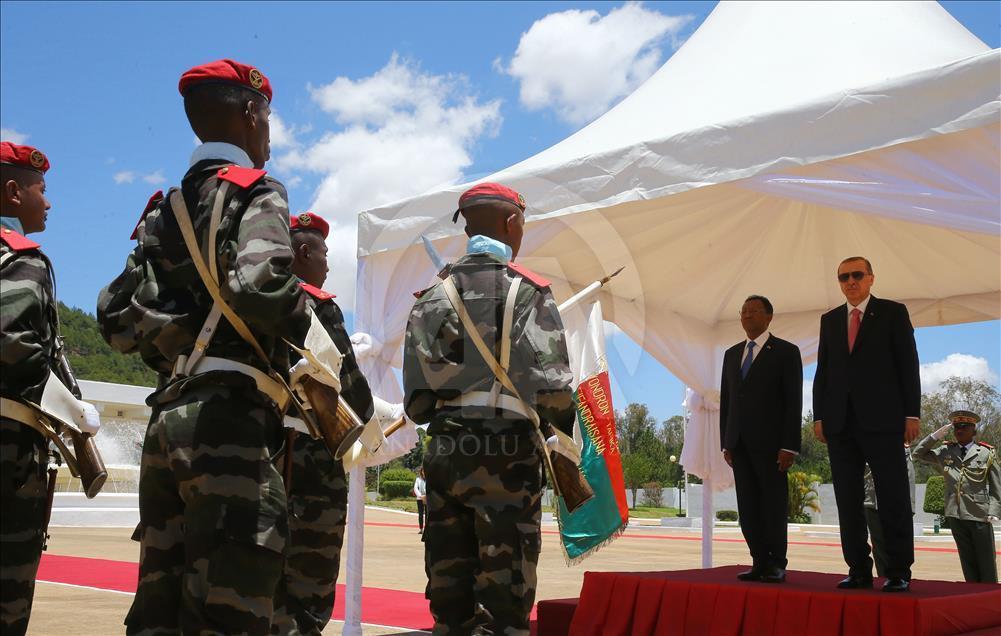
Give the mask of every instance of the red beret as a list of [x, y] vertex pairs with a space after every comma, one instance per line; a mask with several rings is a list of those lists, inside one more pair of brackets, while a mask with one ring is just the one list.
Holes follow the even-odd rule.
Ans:
[[5, 141], [0, 143], [0, 163], [11, 165], [35, 171], [43, 174], [49, 169], [50, 165], [46, 156], [40, 151], [30, 146], [20, 145]]
[[460, 196], [458, 208], [453, 216], [453, 223], [457, 221], [460, 212], [465, 209], [492, 200], [504, 201], [512, 204], [524, 211], [526, 207], [524, 198], [521, 194], [506, 186], [496, 183], [487, 182], [476, 185], [469, 189]]
[[328, 238], [329, 226], [328, 222], [318, 215], [311, 212], [305, 212], [290, 218], [290, 230], [314, 230], [320, 232], [324, 239]]
[[262, 95], [270, 102], [273, 96], [271, 85], [267, 77], [257, 69], [229, 59], [224, 59], [191, 68], [182, 75], [178, 87], [180, 92], [183, 96], [188, 89], [196, 85], [206, 83], [225, 83], [245, 87]]

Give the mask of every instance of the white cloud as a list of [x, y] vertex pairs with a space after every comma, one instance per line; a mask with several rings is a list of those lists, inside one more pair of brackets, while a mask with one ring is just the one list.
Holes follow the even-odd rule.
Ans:
[[288, 125], [277, 113], [272, 112], [269, 120], [270, 126], [270, 143], [272, 149], [277, 150], [297, 147], [299, 143], [296, 136], [301, 132], [307, 132], [307, 130]]
[[142, 176], [142, 180], [147, 183], [154, 185], [159, 185], [165, 183], [166, 179], [161, 168], [152, 173]]
[[953, 376], [981, 380], [991, 385], [996, 385], [998, 381], [998, 375], [990, 367], [988, 362], [985, 358], [959, 353], [952, 353], [942, 360], [920, 365], [922, 392], [931, 393], [938, 391], [942, 382]]
[[21, 145], [25, 144], [29, 136], [28, 134], [20, 132], [11, 128], [0, 128], [0, 140], [4, 141], [8, 141], [15, 144]]
[[310, 209], [330, 221], [329, 254], [330, 274], [326, 285], [348, 309], [354, 304], [358, 212], [425, 191], [436, 186], [461, 180], [465, 168], [472, 164], [471, 150], [478, 139], [495, 134], [501, 123], [499, 100], [482, 102], [474, 95], [464, 76], [427, 74], [416, 64], [393, 55], [386, 66], [371, 76], [359, 79], [340, 77], [325, 85], [310, 87], [313, 100], [341, 126], [322, 133], [314, 143], [302, 143], [274, 160], [278, 173], [313, 172], [321, 177], [308, 209], [294, 202], [292, 212]]
[[553, 109], [561, 119], [573, 124], [583, 124], [603, 113], [618, 99], [632, 92], [661, 65], [663, 45], [676, 49], [680, 44], [679, 33], [694, 17], [690, 15], [670, 16], [645, 8], [639, 3], [627, 3], [602, 17], [596, 10], [569, 10], [550, 14], [535, 22], [522, 36], [514, 56], [506, 68], [499, 59], [493, 65], [520, 81], [520, 103], [530, 110]]
[[114, 174], [113, 178], [116, 184], [131, 183], [135, 182], [136, 176], [135, 172], [126, 170], [125, 171], [121, 171]]

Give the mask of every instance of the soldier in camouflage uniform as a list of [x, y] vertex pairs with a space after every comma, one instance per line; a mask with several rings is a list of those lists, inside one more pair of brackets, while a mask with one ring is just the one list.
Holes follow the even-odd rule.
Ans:
[[[346, 518], [347, 498], [347, 480], [342, 462], [334, 459], [322, 441], [297, 433], [292, 450], [292, 474], [288, 490], [289, 527], [290, 535], [284, 572], [284, 586], [278, 596], [272, 630], [276, 634], [320, 634], [332, 615]], [[307, 212], [291, 218], [292, 247], [295, 255], [292, 271], [303, 281], [299, 284], [308, 294], [311, 307], [344, 357], [340, 368], [341, 396], [366, 423], [373, 415], [373, 401], [368, 383], [358, 366], [341, 312], [332, 295], [322, 290], [328, 269], [326, 240], [329, 230], [328, 223], [317, 215]]]
[[[913, 458], [933, 465], [945, 478], [945, 516], [957, 546], [964, 576], [966, 582], [997, 583], [998, 578], [993, 525], [1001, 515], [1001, 471], [996, 450], [986, 443], [974, 441], [979, 416], [971, 411], [959, 410], [950, 413], [950, 422], [921, 441], [913, 450]], [[951, 428], [957, 440], [937, 446]]]
[[[14, 260], [3, 264], [0, 277], [0, 322], [2, 365], [0, 376], [0, 394], [11, 399], [25, 397], [37, 403], [50, 371], [55, 343], [52, 314], [56, 309], [48, 259], [23, 235], [44, 230], [46, 213], [50, 206], [45, 196], [44, 173], [48, 166], [41, 153], [33, 148], [27, 152], [29, 157], [36, 157], [37, 168], [29, 161], [27, 166], [17, 160], [24, 151], [8, 142], [2, 142], [0, 172], [3, 189], [2, 193], [0, 258]], [[44, 541], [42, 529], [46, 502], [46, 471], [48, 463], [48, 443], [39, 432], [7, 417], [0, 417], [0, 450], [2, 513], [0, 588], [0, 625], [3, 633], [25, 634], [30, 615], [35, 579]], [[11, 197], [9, 184], [13, 184], [16, 198]]]
[[[864, 474], [865, 497], [864, 502], [864, 510], [865, 518], [868, 529], [877, 576], [884, 577], [888, 561], [882, 525], [879, 517], [875, 491], [875, 486], [870, 469], [867, 464]], [[915, 510], [915, 471], [908, 446], [904, 444], [904, 452], [906, 460], [912, 512]]]
[[[424, 536], [430, 607], [435, 620], [434, 634], [529, 634], [529, 614], [534, 603], [541, 532], [542, 459], [526, 408], [535, 408], [543, 422], [571, 434], [574, 417], [569, 364], [563, 327], [547, 280], [511, 262], [520, 248], [524, 221], [524, 200], [517, 192], [498, 184], [480, 184], [461, 195], [458, 212], [466, 218], [467, 253], [441, 275], [451, 276], [477, 330], [503, 366], [507, 357], [502, 340], [510, 342], [508, 373], [525, 404], [500, 389], [496, 376], [470, 340], [440, 283], [418, 294], [406, 332], [403, 374], [406, 413], [416, 423], [429, 423], [430, 444], [425, 459], [427, 514]], [[516, 295], [510, 333], [500, 336], [506, 296], [517, 278], [523, 279]]]
[[[270, 83], [259, 70], [227, 59], [187, 70], [179, 85], [188, 119], [202, 144], [195, 151], [181, 185], [146, 214], [138, 229], [138, 243], [123, 273], [99, 296], [98, 315], [104, 337], [120, 352], [137, 351], [149, 367], [171, 379], [149, 399], [156, 412], [144, 439], [140, 481], [140, 568], [137, 594], [125, 622], [128, 634], [214, 633], [266, 634], [270, 631], [274, 598], [282, 577], [288, 530], [286, 499], [281, 475], [271, 461], [283, 445], [282, 406], [288, 395], [266, 370], [288, 373], [288, 347], [283, 338], [300, 343], [309, 326], [307, 299], [291, 269], [293, 258], [289, 236], [287, 197], [284, 187], [260, 169], [269, 157]], [[268, 359], [263, 360], [224, 317], [213, 330], [207, 321], [214, 302], [183, 239], [178, 220], [180, 200], [189, 213], [199, 247], [217, 277], [222, 299], [246, 323]], [[217, 196], [222, 196], [219, 225], [210, 222]], [[218, 229], [213, 247], [206, 249], [212, 229]]]
[[[45, 173], [49, 167], [48, 158], [35, 148], [2, 142], [0, 146], [0, 181], [4, 189], [0, 196], [0, 259], [0, 394], [5, 399], [17, 401], [26, 400], [38, 404], [51, 372], [61, 373], [56, 360], [58, 353], [58, 318], [51, 264], [38, 245], [23, 235], [44, 231], [50, 205], [45, 195]], [[47, 513], [46, 474], [49, 462], [48, 442], [41, 433], [6, 414], [0, 418], [0, 525], [0, 631], [4, 634], [25, 634], [30, 616], [36, 574], [46, 538], [44, 526]], [[91, 405], [86, 405], [95, 417], [96, 412]]]

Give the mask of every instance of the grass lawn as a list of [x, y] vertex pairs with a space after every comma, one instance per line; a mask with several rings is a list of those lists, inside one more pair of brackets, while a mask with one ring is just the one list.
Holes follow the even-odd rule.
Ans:
[[373, 501], [369, 499], [366, 500], [366, 505], [368, 505], [415, 513], [417, 512], [417, 503], [415, 498], [409, 498], [411, 499], [389, 500], [383, 500]]
[[[661, 507], [652, 507], [639, 506], [629, 510], [629, 516], [634, 518], [657, 519], [664, 517], [677, 517], [679, 510], [675, 508]], [[366, 505], [368, 505], [415, 513], [417, 512], [417, 508], [416, 499], [410, 498], [411, 499], [366, 501]], [[543, 506], [542, 510], [546, 512], [554, 512], [553, 506]]]
[[[654, 518], [658, 519], [664, 517], [674, 517], [678, 516], [679, 510], [675, 508], [659, 507], [652, 507], [639, 506], [629, 510], [629, 516], [635, 518]], [[544, 505], [541, 509], [545, 512], [555, 512], [554, 507]]]

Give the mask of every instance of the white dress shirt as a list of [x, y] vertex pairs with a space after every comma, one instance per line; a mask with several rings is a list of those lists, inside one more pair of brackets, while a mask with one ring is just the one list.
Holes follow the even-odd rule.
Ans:
[[860, 312], [859, 318], [860, 322], [864, 319], [866, 310], [872, 295], [868, 295], [865, 299], [856, 306], [852, 306], [850, 303], [846, 303], [848, 325], [849, 333], [851, 328], [851, 310], [857, 308]]

